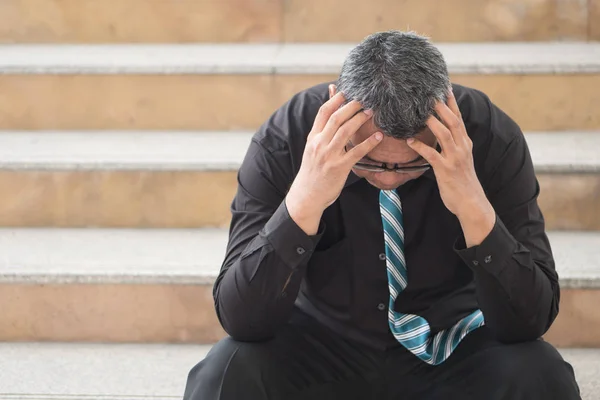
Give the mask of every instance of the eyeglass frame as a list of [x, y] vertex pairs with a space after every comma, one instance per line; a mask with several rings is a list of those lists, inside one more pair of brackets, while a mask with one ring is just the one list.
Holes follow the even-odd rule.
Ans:
[[[371, 172], [382, 172], [391, 171], [399, 173], [423, 172], [430, 169], [431, 165], [428, 163], [416, 166], [411, 166], [399, 167], [397, 162], [392, 167], [387, 165], [391, 163], [383, 163], [375, 164], [356, 162], [353, 167], [354, 168]], [[344, 150], [348, 153], [348, 144], [344, 145]], [[352, 146], [352, 148], [355, 147], [350, 141], [348, 141]]]

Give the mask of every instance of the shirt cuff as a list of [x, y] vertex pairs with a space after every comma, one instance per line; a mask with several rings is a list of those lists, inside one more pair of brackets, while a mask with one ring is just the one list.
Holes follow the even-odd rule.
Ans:
[[498, 216], [496, 216], [496, 221], [492, 230], [480, 245], [467, 248], [465, 243], [464, 236], [460, 236], [456, 241], [454, 247], [455, 252], [461, 257], [463, 261], [475, 271], [477, 271], [483, 268], [487, 271], [495, 275], [499, 274], [507, 263], [506, 262], [512, 255], [518, 246], [518, 242], [507, 229]]
[[322, 236], [325, 230], [325, 224], [321, 221], [316, 235], [309, 236], [296, 224], [289, 214], [284, 200], [263, 228], [261, 235], [272, 245], [274, 250], [290, 268], [295, 268], [307, 262], [310, 258]]

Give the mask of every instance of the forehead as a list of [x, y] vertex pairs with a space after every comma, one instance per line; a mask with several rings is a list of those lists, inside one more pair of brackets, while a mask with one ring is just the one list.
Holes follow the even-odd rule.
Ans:
[[[397, 164], [404, 164], [412, 161], [419, 157], [419, 154], [417, 153], [407, 145], [405, 140], [393, 138], [385, 135], [380, 144], [367, 154], [368, 158], [378, 162]], [[352, 143], [356, 145], [367, 139], [378, 130], [372, 120], [370, 120], [362, 126], [351, 139]], [[435, 136], [428, 128], [416, 135], [418, 139], [431, 146], [435, 145]]]

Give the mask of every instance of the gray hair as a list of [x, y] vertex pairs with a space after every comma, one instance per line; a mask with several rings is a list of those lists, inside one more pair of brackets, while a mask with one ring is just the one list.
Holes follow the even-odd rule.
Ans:
[[374, 124], [385, 134], [402, 140], [414, 136], [425, 128], [427, 119], [434, 114], [434, 106], [437, 101], [446, 101], [450, 83], [446, 64], [441, 53], [427, 38], [411, 32], [388, 31], [373, 34], [367, 37], [351, 51], [344, 62], [337, 84], [337, 89], [342, 92], [348, 101], [356, 100], [366, 109], [373, 110]]

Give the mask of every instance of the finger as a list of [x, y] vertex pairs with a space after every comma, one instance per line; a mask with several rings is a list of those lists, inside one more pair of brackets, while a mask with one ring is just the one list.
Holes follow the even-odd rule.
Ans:
[[455, 96], [452, 90], [450, 90], [448, 101], [448, 106], [453, 113], [457, 116], [463, 126], [462, 132], [460, 135], [468, 147], [472, 146], [472, 142], [468, 135], [468, 133], [464, 124], [460, 110]]
[[419, 140], [414, 138], [412, 138], [407, 140], [407, 144], [415, 151], [421, 156], [435, 169], [442, 161], [442, 156], [437, 150], [432, 147], [427, 145]]
[[334, 96], [336, 93], [336, 85], [332, 84], [330, 85], [329, 86], [329, 94], [330, 98]]
[[448, 103], [448, 106], [454, 115], [455, 115], [460, 119], [462, 119], [461, 113], [452, 89], [450, 86], [447, 103]]
[[435, 109], [447, 128], [449, 129], [456, 144], [465, 144], [465, 140], [467, 139], [466, 129], [456, 102], [456, 100], [451, 91], [448, 98], [448, 105], [441, 103], [441, 102], [437, 104]]
[[341, 151], [358, 129], [371, 118], [373, 113], [369, 110], [359, 112], [353, 116], [350, 120], [344, 123], [337, 131], [334, 135], [329, 145], [331, 150], [337, 150]]
[[427, 125], [438, 140], [443, 151], [447, 151], [451, 152], [455, 149], [456, 145], [452, 136], [452, 134], [448, 128], [438, 120], [435, 116], [431, 116], [426, 123]]
[[361, 143], [357, 145], [347, 152], [344, 157], [346, 161], [349, 165], [353, 165], [360, 161], [366, 155], [370, 152], [380, 143], [383, 138], [383, 134], [381, 132], [377, 132], [372, 135]]
[[321, 106], [314, 121], [313, 126], [313, 132], [320, 132], [323, 130], [333, 113], [336, 112], [345, 101], [345, 99], [342, 93], [339, 92]]
[[323, 140], [330, 142], [340, 127], [354, 116], [358, 112], [360, 111], [362, 107], [359, 102], [353, 100], [336, 111], [331, 115], [324, 128], [321, 134], [324, 136]]
[[438, 102], [435, 107], [436, 112], [444, 124], [451, 132], [453, 135], [457, 131], [463, 127], [462, 119], [455, 115], [453, 111], [447, 105], [442, 102]]

